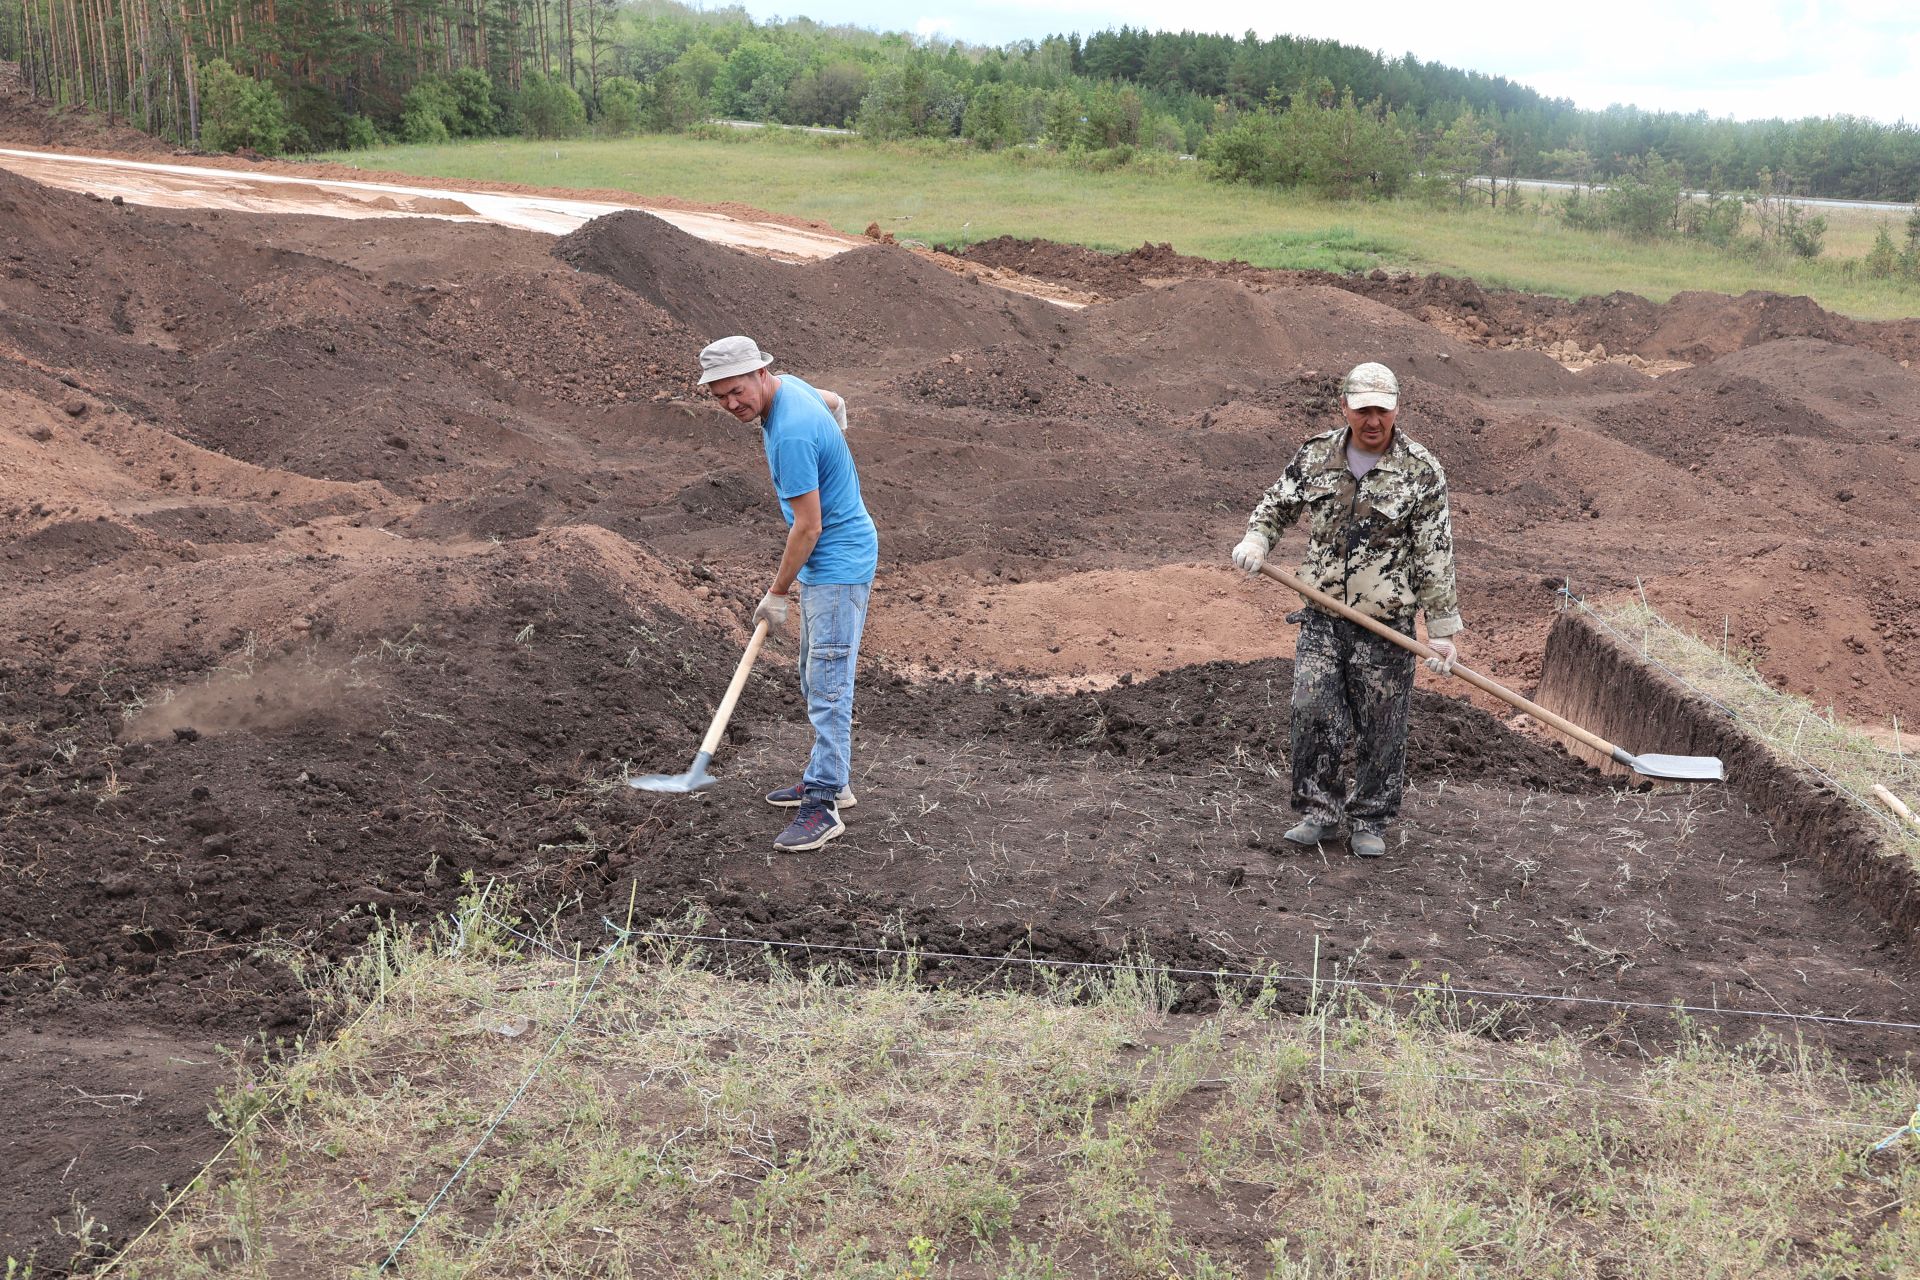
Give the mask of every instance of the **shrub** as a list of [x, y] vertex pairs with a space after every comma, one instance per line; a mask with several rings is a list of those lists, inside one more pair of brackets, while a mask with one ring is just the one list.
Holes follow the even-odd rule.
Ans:
[[492, 98], [492, 83], [486, 73], [476, 68], [463, 68], [447, 76], [431, 75], [418, 80], [402, 100], [401, 134], [409, 143], [444, 143], [451, 138], [484, 136], [492, 131], [496, 113]]
[[522, 131], [526, 136], [551, 139], [577, 136], [585, 126], [584, 104], [577, 93], [562, 81], [540, 73], [531, 73], [526, 76], [520, 100]]
[[521, 92], [504, 82], [493, 84], [489, 97], [494, 131], [498, 135], [516, 136], [524, 133], [524, 123], [521, 113]]
[[1920, 280], [1920, 202], [1917, 202], [1906, 223], [1905, 242], [1898, 256], [1898, 273], [1908, 280]]
[[446, 119], [456, 108], [450, 93], [443, 92], [444, 86], [436, 80], [426, 79], [416, 84], [403, 98], [400, 128], [401, 137], [407, 142], [419, 144], [435, 144], [449, 141], [452, 135]]
[[368, 149], [379, 145], [380, 140], [378, 132], [371, 120], [361, 115], [352, 115], [345, 119], [342, 130], [344, 147], [350, 150]]
[[1682, 202], [1681, 225], [1684, 234], [1723, 248], [1734, 247], [1739, 238], [1746, 211], [1746, 202], [1738, 197], [1709, 192], [1703, 199], [1689, 199]]
[[901, 63], [884, 67], [874, 77], [859, 111], [859, 130], [869, 138], [896, 139], [919, 137], [951, 137], [959, 133], [967, 105], [965, 86], [917, 52]]
[[289, 128], [288, 146], [290, 150], [316, 149], [320, 150], [335, 149], [346, 144], [346, 117], [335, 99], [318, 85], [306, 84], [294, 89], [286, 105]]
[[1669, 233], [1678, 225], [1683, 188], [1681, 166], [1664, 160], [1656, 153], [1649, 153], [1645, 161], [1632, 161], [1598, 197], [1603, 223], [1636, 238], [1651, 239]]
[[1894, 276], [1899, 266], [1899, 255], [1887, 225], [1883, 224], [1878, 228], [1874, 244], [1864, 260], [1864, 270], [1871, 278], [1886, 279]]
[[769, 41], [749, 38], [741, 43], [725, 60], [712, 84], [712, 97], [721, 116], [770, 122], [777, 118], [789, 82], [796, 76], [793, 61], [784, 49]]
[[[646, 88], [642, 113], [642, 127], [651, 132], [675, 132], [687, 130], [702, 120], [706, 114], [706, 101], [689, 74], [681, 69], [679, 60], [657, 74]], [[728, 128], [722, 130], [731, 140], [742, 131]]]
[[271, 86], [239, 74], [223, 59], [214, 59], [200, 69], [201, 145], [213, 151], [232, 151], [245, 146], [266, 155], [282, 154], [290, 129], [282, 101]]
[[639, 83], [629, 77], [615, 75], [601, 81], [597, 102], [597, 132], [610, 136], [622, 136], [633, 133], [641, 123], [645, 95]]
[[478, 67], [463, 67], [445, 78], [445, 85], [456, 108], [447, 123], [450, 132], [457, 137], [479, 137], [494, 132], [496, 113], [492, 98], [492, 83], [489, 75]]
[[798, 77], [787, 87], [782, 114], [789, 123], [843, 127], [855, 118], [868, 87], [869, 77], [867, 69], [858, 63], [836, 61]]
[[1225, 182], [1243, 182], [1255, 185], [1292, 186], [1300, 180], [1301, 170], [1297, 156], [1289, 154], [1281, 136], [1277, 117], [1265, 112], [1246, 115], [1229, 127], [1215, 133], [1202, 144], [1199, 155], [1210, 177]]
[[1411, 178], [1413, 163], [1411, 140], [1392, 112], [1377, 104], [1360, 105], [1349, 92], [1334, 106], [1324, 107], [1298, 96], [1283, 112], [1268, 108], [1250, 113], [1212, 137], [1200, 153], [1214, 179], [1278, 186], [1305, 185], [1330, 198], [1395, 195]]

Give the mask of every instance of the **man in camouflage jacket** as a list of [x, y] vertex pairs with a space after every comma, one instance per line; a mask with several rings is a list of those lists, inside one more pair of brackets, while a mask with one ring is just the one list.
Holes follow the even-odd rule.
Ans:
[[[1448, 674], [1458, 654], [1459, 616], [1446, 481], [1441, 466], [1429, 451], [1395, 427], [1400, 393], [1393, 373], [1380, 364], [1357, 366], [1342, 383], [1341, 406], [1348, 425], [1308, 439], [1255, 509], [1232, 559], [1242, 569], [1255, 574], [1280, 534], [1304, 514], [1311, 538], [1300, 578], [1354, 608], [1412, 637], [1416, 611], [1425, 612], [1429, 644], [1441, 655], [1427, 665]], [[1413, 677], [1413, 654], [1347, 620], [1308, 606], [1288, 618], [1301, 624], [1296, 648], [1291, 725], [1292, 805], [1303, 820], [1285, 834], [1290, 842], [1311, 846], [1338, 832], [1344, 819], [1352, 824], [1352, 849], [1362, 857], [1385, 854], [1385, 830], [1397, 814], [1403, 791], [1407, 720]], [[1351, 785], [1343, 781], [1343, 757], [1351, 744], [1356, 758]]]

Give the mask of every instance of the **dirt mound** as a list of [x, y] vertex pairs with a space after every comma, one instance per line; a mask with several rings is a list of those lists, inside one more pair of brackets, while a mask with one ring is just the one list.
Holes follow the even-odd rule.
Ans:
[[1554, 361], [1531, 351], [1493, 352], [1451, 341], [1403, 313], [1329, 286], [1253, 287], [1236, 281], [1184, 281], [1095, 309], [1087, 317], [1087, 333], [1078, 358], [1111, 382], [1158, 385], [1157, 399], [1171, 409], [1221, 403], [1222, 389], [1279, 373], [1315, 369], [1342, 375], [1359, 352], [1390, 365], [1409, 385], [1410, 404], [1416, 401], [1415, 385], [1486, 394], [1546, 396], [1576, 394], [1582, 386]]
[[126, 155], [166, 155], [176, 153], [174, 145], [132, 126], [116, 122], [99, 112], [80, 106], [62, 107], [30, 97], [23, 92], [7, 92], [0, 86], [0, 145], [33, 149], [53, 148], [85, 152], [109, 152]]
[[880, 364], [891, 352], [963, 349], [1013, 341], [1044, 342], [1062, 329], [1060, 309], [949, 273], [903, 249], [882, 245], [863, 246], [818, 263], [794, 266], [702, 241], [647, 213], [628, 211], [598, 219], [559, 241], [554, 254], [577, 269], [607, 276], [708, 338], [746, 331], [790, 368]]
[[1832, 341], [1848, 341], [1853, 335], [1854, 323], [1825, 311], [1809, 298], [1754, 290], [1736, 297], [1706, 292], [1690, 291], [1677, 294], [1658, 313], [1652, 331], [1635, 345], [1645, 354], [1668, 356], [1698, 364], [1759, 344], [1783, 338], [1816, 338]]
[[1258, 268], [1241, 261], [1218, 261], [1182, 255], [1161, 243], [1114, 255], [1048, 241], [998, 237], [955, 251], [967, 260], [1020, 272], [1110, 298], [1125, 298], [1174, 280], [1229, 279], [1256, 286], [1285, 287], [1314, 284], [1348, 291], [1416, 317], [1461, 340], [1488, 345], [1545, 349], [1568, 343], [1583, 353], [1602, 348], [1603, 358], [1630, 353], [1649, 361], [1704, 362], [1742, 348], [1788, 337], [1808, 337], [1867, 346], [1897, 360], [1920, 357], [1920, 321], [1859, 322], [1825, 311], [1810, 299], [1754, 290], [1738, 297], [1687, 291], [1661, 305], [1621, 292], [1569, 300], [1498, 289], [1441, 274], [1419, 276], [1376, 271], [1352, 275]]
[[1021, 416], [1149, 420], [1160, 416], [1156, 407], [1118, 387], [1073, 371], [1045, 348], [1024, 344], [996, 345], [950, 354], [898, 378], [887, 389], [903, 397], [916, 397], [943, 408], [968, 408]]

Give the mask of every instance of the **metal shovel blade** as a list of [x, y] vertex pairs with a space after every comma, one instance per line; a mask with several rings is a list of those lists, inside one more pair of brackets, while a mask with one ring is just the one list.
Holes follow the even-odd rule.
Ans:
[[697, 755], [691, 768], [685, 773], [674, 775], [649, 775], [626, 778], [627, 785], [635, 789], [666, 793], [687, 793], [709, 785], [717, 780], [707, 772], [712, 753], [702, 751]]
[[1631, 755], [1622, 752], [1622, 763], [1642, 775], [1652, 778], [1685, 781], [1720, 781], [1725, 779], [1724, 765], [1719, 758], [1659, 754]]

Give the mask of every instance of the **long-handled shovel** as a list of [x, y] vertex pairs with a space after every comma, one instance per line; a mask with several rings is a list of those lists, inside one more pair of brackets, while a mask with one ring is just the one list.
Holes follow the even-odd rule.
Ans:
[[715, 781], [707, 770], [727, 724], [742, 692], [752, 666], [769, 632], [769, 623], [763, 619], [756, 627], [689, 770], [682, 774], [629, 777], [626, 782], [630, 787], [657, 792], [682, 793], [694, 791]]
[[[1723, 763], [1716, 757], [1647, 754], [1636, 756], [1456, 662], [1451, 673], [1646, 777], [1687, 781], [1714, 781], [1725, 779]], [[1437, 657], [1431, 647], [1347, 606], [1280, 569], [1263, 564], [1261, 574], [1293, 589], [1312, 603], [1360, 625], [1422, 657]]]

